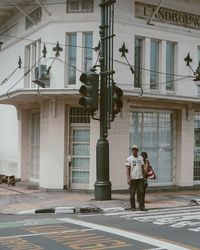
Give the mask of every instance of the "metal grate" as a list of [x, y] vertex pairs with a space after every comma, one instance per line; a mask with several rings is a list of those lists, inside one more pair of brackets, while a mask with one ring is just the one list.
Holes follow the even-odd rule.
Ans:
[[69, 13], [84, 13], [93, 12], [93, 8], [94, 2], [93, 0], [67, 0], [66, 3], [66, 12]]
[[88, 112], [83, 110], [82, 108], [76, 107], [71, 107], [70, 110], [70, 123], [90, 123], [90, 116]]

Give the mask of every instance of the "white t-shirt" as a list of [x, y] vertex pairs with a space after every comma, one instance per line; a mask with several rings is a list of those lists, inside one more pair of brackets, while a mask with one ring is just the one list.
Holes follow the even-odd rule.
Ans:
[[131, 180], [136, 179], [141, 179], [143, 178], [142, 167], [143, 163], [144, 165], [143, 157], [141, 156], [135, 157], [133, 155], [129, 157], [128, 157], [126, 161], [126, 167], [130, 167], [131, 168], [130, 172], [130, 176]]

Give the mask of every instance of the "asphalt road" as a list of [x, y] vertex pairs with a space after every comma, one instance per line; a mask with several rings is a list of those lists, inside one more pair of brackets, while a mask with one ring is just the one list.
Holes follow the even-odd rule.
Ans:
[[173, 250], [200, 249], [200, 206], [191, 206], [182, 208], [166, 209], [162, 209], [150, 210], [146, 212], [136, 211], [115, 212], [103, 214], [76, 214], [72, 215], [64, 214], [47, 214], [8, 216], [0, 215], [0, 249], [27, 250], [47, 249], [49, 250], [78, 249], [85, 250], [83, 249], [100, 250], [108, 249], [155, 250], [164, 250], [168, 249]]

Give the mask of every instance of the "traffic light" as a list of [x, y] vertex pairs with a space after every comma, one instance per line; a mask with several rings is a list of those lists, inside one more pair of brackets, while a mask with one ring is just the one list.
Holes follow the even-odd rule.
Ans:
[[98, 100], [99, 82], [99, 75], [93, 71], [89, 72], [81, 74], [80, 79], [80, 80], [84, 85], [81, 86], [79, 90], [80, 94], [84, 95], [79, 99], [79, 104], [83, 106], [85, 110], [89, 111], [92, 115], [98, 108]]
[[112, 114], [113, 120], [117, 113], [118, 114], [120, 112], [123, 106], [123, 100], [122, 102], [123, 93], [122, 89], [116, 86], [116, 83], [113, 83], [113, 89], [112, 104]]

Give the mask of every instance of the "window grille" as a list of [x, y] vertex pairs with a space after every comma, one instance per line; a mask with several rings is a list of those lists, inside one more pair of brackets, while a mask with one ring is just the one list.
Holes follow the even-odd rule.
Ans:
[[70, 109], [70, 123], [90, 123], [90, 116], [88, 112], [83, 110], [82, 108], [77, 107], [73, 107], [71, 108]]
[[66, 12], [69, 13], [82, 13], [93, 12], [93, 8], [94, 2], [93, 0], [67, 0], [66, 3]]

